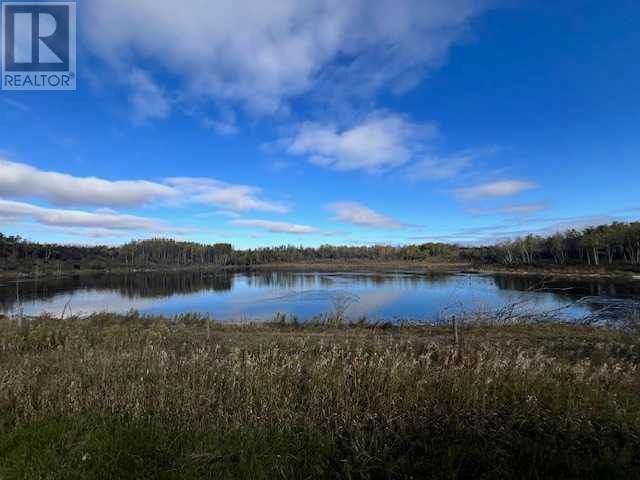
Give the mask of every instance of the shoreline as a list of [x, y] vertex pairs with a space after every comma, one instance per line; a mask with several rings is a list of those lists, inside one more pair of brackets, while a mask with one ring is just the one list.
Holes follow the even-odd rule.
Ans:
[[640, 281], [640, 271], [617, 270], [613, 269], [609, 271], [600, 269], [573, 267], [562, 268], [545, 266], [534, 266], [525, 268], [517, 267], [512, 268], [493, 265], [483, 265], [461, 262], [437, 262], [429, 263], [392, 261], [390, 262], [328, 262], [282, 263], [276, 264], [217, 266], [177, 266], [123, 267], [117, 267], [101, 270], [63, 270], [59, 272], [30, 273], [18, 272], [0, 272], [0, 281], [32, 281], [95, 275], [119, 275], [145, 273], [149, 274], [158, 273], [201, 272], [211, 273], [220, 272], [247, 272], [256, 271], [333, 272], [407, 273], [416, 274], [439, 273], [491, 275], [537, 276], [584, 279], [622, 279], [630, 281]]

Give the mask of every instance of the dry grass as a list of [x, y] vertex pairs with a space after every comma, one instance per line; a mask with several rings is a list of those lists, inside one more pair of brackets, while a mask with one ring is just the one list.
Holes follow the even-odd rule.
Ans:
[[[141, 473], [162, 478], [189, 478], [193, 475], [221, 478], [312, 478], [335, 474], [353, 478], [421, 477], [460, 478], [469, 472], [478, 478], [561, 478], [640, 475], [640, 345], [637, 337], [601, 329], [563, 326], [465, 326], [460, 345], [455, 345], [447, 328], [423, 327], [291, 325], [284, 323], [261, 325], [224, 325], [189, 316], [170, 319], [103, 314], [84, 319], [57, 319], [0, 320], [0, 408], [4, 429], [13, 440], [0, 446], [9, 466], [4, 472], [0, 461], [0, 479], [41, 474], [17, 461], [21, 442], [33, 442], [32, 427], [56, 419], [65, 420], [51, 431], [62, 438], [70, 431], [78, 432], [78, 418], [97, 431], [125, 423], [145, 432], [143, 442], [163, 444], [173, 462], [170, 470], [146, 471], [155, 461], [143, 462]], [[254, 446], [258, 460], [243, 459], [237, 446], [237, 462], [210, 465], [211, 444], [201, 453], [172, 451], [171, 434], [210, 439], [211, 432], [243, 442], [262, 437]], [[326, 446], [326, 456], [298, 466], [311, 447], [319, 455]], [[91, 454], [99, 472], [106, 472], [100, 450], [109, 450], [104, 445]], [[281, 452], [258, 456], [277, 439], [284, 441]], [[148, 433], [149, 426], [167, 433], [166, 442]], [[184, 468], [184, 461], [200, 469], [196, 473]], [[295, 448], [310, 441], [305, 454]], [[333, 463], [338, 454], [345, 462]], [[246, 473], [241, 466], [254, 465]], [[32, 448], [46, 448], [36, 442]]]

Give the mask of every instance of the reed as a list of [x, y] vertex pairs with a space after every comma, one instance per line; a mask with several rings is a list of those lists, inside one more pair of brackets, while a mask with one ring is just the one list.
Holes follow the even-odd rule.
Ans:
[[102, 314], [83, 319], [39, 317], [21, 321], [0, 318], [0, 478], [338, 478], [579, 478], [629, 478], [640, 475], [640, 344], [636, 335], [596, 328], [555, 325], [461, 325], [457, 343], [450, 327], [288, 322], [281, 315], [271, 324], [224, 324], [189, 314], [173, 318], [143, 317], [133, 313], [121, 316]]

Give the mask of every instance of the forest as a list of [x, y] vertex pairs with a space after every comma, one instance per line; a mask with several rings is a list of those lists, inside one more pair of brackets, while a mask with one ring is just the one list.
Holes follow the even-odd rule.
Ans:
[[524, 238], [501, 242], [497, 245], [463, 250], [463, 255], [467, 258], [483, 263], [498, 263], [506, 265], [535, 265], [551, 263], [557, 265], [588, 265], [592, 266], [609, 265], [627, 265], [636, 266], [640, 265], [640, 222], [624, 223], [616, 222], [611, 224], [587, 228], [581, 231], [571, 230], [546, 237], [531, 235]]
[[165, 239], [155, 239], [129, 242], [121, 246], [82, 246], [35, 243], [19, 237], [0, 234], [0, 272], [52, 273], [73, 270], [101, 270], [113, 268], [125, 268], [235, 266], [241, 267], [287, 263], [412, 262], [440, 261], [469, 263], [483, 265], [525, 266], [548, 265], [624, 266], [633, 267], [640, 266], [640, 222], [616, 223], [587, 228], [581, 231], [571, 230], [545, 237], [533, 235], [501, 242], [494, 245], [473, 247], [442, 243], [399, 246], [336, 246], [326, 245], [316, 248], [289, 246], [236, 250], [231, 244], [221, 243], [209, 245]]

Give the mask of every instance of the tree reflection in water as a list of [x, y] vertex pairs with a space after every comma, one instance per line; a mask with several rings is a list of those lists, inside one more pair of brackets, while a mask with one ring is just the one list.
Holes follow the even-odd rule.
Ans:
[[[574, 313], [604, 312], [610, 318], [640, 318], [640, 282], [611, 279], [551, 279], [527, 275], [482, 275], [430, 272], [426, 273], [404, 272], [391, 273], [371, 272], [309, 272], [220, 270], [138, 273], [66, 277], [54, 279], [0, 283], [0, 312], [11, 313], [25, 305], [32, 312], [56, 306], [63, 298], [75, 295], [74, 302], [83, 297], [84, 307], [91, 311], [91, 296], [100, 297], [102, 308], [110, 301], [122, 308], [152, 308], [154, 313], [174, 313], [179, 309], [216, 313], [269, 315], [282, 309], [302, 316], [318, 314], [321, 308], [331, 308], [334, 295], [349, 293], [360, 299], [348, 310], [357, 316], [384, 315], [394, 319], [433, 319], [453, 309], [470, 311], [474, 308], [499, 309], [510, 302], [525, 300], [533, 311], [569, 307], [581, 300]], [[172, 310], [165, 306], [172, 302]]]

